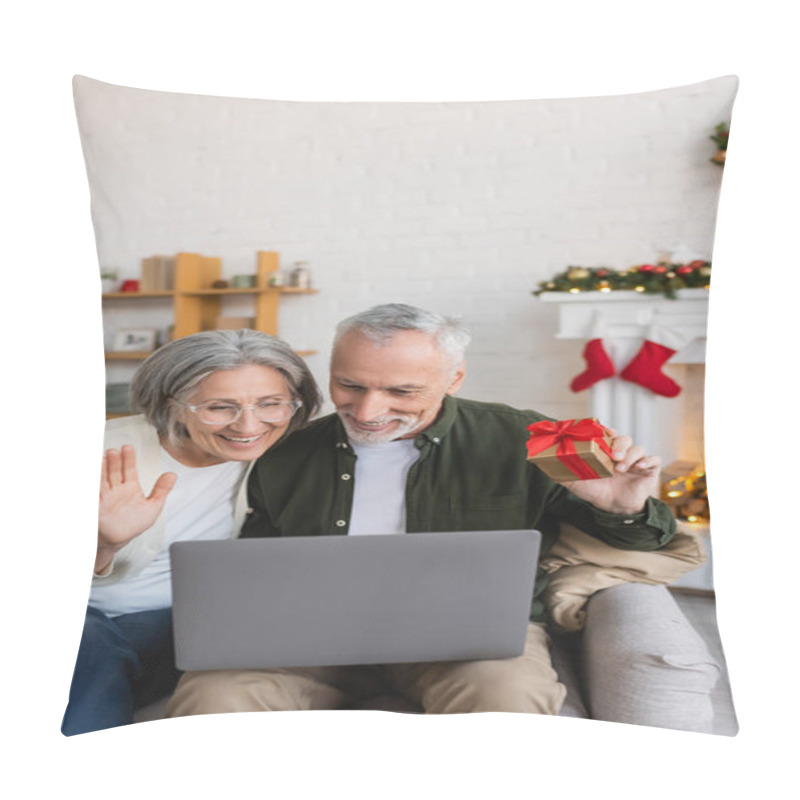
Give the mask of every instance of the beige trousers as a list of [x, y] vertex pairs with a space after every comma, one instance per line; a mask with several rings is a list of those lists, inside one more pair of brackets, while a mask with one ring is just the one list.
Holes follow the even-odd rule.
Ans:
[[344, 708], [368, 696], [394, 691], [420, 706], [428, 714], [444, 714], [492, 711], [534, 713], [556, 715], [562, 707], [566, 692], [551, 664], [547, 634], [543, 625], [530, 623], [524, 652], [520, 657], [498, 660], [256, 670], [228, 670], [188, 672], [183, 675], [167, 708], [167, 717], [249, 711], [324, 710]]

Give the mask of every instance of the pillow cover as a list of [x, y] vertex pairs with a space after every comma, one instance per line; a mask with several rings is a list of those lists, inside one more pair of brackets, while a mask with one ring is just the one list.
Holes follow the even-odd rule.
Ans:
[[[278, 101], [177, 94], [117, 86], [77, 75], [74, 80], [75, 106], [89, 182], [103, 297], [105, 343], [111, 414], [128, 414], [123, 391], [144, 356], [159, 345], [203, 329], [253, 328], [279, 335], [302, 355], [320, 386], [328, 385], [328, 356], [338, 320], [380, 303], [403, 303], [465, 318], [473, 335], [461, 396], [533, 409], [563, 420], [595, 415], [663, 457], [666, 466], [684, 465], [670, 477], [686, 488], [702, 470], [702, 347], [717, 203], [723, 171], [724, 136], [738, 84], [733, 76], [635, 95], [516, 101], [415, 103]], [[578, 531], [558, 544], [549, 564], [582, 577], [567, 590], [572, 599], [622, 581], [670, 583], [691, 561], [625, 550], [619, 565], [592, 557], [601, 546]], [[621, 409], [644, 404], [649, 425], [631, 432]], [[708, 518], [701, 489], [675, 512]], [[141, 706], [170, 694], [164, 686], [134, 698]], [[700, 586], [713, 622], [713, 587], [706, 576]], [[629, 313], [646, 322], [631, 340]], [[735, 733], [732, 712], [714, 732]], [[588, 374], [574, 387], [584, 356]], [[722, 665], [723, 657], [715, 639], [708, 644]], [[562, 547], [569, 552], [566, 564], [556, 564]], [[572, 606], [563, 618], [583, 619]], [[624, 722], [637, 721], [626, 708]], [[676, 309], [688, 309], [688, 323]], [[551, 590], [556, 617], [559, 600]]]

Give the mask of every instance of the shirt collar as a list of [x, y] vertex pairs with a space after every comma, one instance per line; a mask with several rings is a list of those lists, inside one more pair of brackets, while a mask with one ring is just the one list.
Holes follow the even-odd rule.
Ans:
[[446, 395], [443, 400], [442, 406], [436, 420], [427, 428], [415, 437], [415, 442], [418, 448], [423, 447], [425, 443], [439, 444], [448, 433], [455, 421], [457, 410], [457, 400], [450, 395]]

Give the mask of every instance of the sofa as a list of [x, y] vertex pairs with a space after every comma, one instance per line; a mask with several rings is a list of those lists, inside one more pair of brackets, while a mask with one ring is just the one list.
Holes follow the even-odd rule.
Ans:
[[[712, 695], [724, 669], [686, 617], [667, 586], [676, 578], [701, 564], [705, 558], [703, 546], [691, 532], [680, 532], [666, 549], [649, 553], [617, 550], [569, 526], [563, 526], [558, 542], [542, 561], [551, 578], [544, 596], [550, 612], [551, 652], [555, 669], [568, 692], [560, 716], [600, 720], [704, 733], [717, 733]], [[421, 709], [399, 696], [379, 691], [353, 709], [421, 713]], [[136, 722], [163, 718], [166, 699], [135, 711]]]

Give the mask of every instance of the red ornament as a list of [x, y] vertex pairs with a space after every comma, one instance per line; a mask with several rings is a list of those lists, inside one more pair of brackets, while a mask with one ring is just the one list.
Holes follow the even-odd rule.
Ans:
[[657, 268], [654, 265], [650, 264], [643, 264], [645, 265], [641, 265], [638, 269], [639, 272], [643, 272], [648, 273], [653, 271]]
[[691, 273], [695, 270], [692, 266], [688, 265], [684, 265], [676, 268], [676, 273], [680, 275], [686, 275]]
[[665, 266], [660, 265], [658, 266], [653, 267], [652, 271], [655, 273], [660, 274], [666, 273], [668, 268]]

